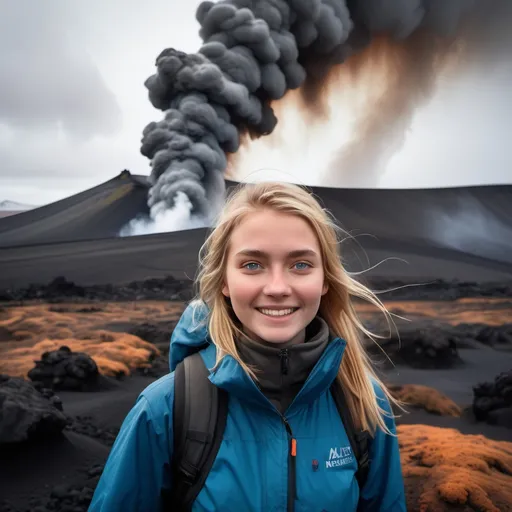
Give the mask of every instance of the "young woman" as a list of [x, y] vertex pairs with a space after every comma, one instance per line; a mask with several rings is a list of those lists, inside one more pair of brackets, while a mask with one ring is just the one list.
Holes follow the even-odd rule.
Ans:
[[[240, 186], [229, 199], [216, 226], [203, 247], [198, 284], [200, 297], [186, 309], [171, 338], [171, 372], [145, 389], [122, 426], [96, 490], [90, 511], [120, 512], [161, 510], [161, 490], [173, 490], [173, 413], [176, 364], [198, 350], [215, 386], [227, 392], [229, 398], [225, 429], [211, 469], [191, 508], [198, 511], [351, 511], [400, 512], [406, 510], [398, 443], [390, 402], [395, 402], [373, 370], [360, 341], [363, 333], [371, 336], [358, 319], [351, 297], [366, 299], [388, 314], [381, 302], [366, 288], [350, 277], [341, 264], [336, 225], [309, 192], [295, 185], [271, 183]], [[330, 390], [335, 378], [343, 390], [349, 410], [360, 428], [370, 433], [368, 475], [361, 490], [356, 477], [357, 462], [352, 455], [347, 433]], [[290, 478], [290, 448], [293, 452], [293, 482]]]

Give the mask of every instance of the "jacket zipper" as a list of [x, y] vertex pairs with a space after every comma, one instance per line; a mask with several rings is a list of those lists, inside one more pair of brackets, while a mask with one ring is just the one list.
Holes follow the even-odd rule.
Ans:
[[287, 512], [294, 512], [296, 496], [296, 440], [293, 436], [291, 428], [286, 418], [281, 415], [284, 424], [289, 438], [288, 463], [288, 479], [287, 502]]
[[[288, 421], [284, 415], [280, 414], [286, 429], [289, 440], [288, 457], [288, 474], [287, 497], [287, 512], [294, 512], [296, 497], [296, 440], [293, 436], [293, 433]], [[289, 370], [289, 358], [288, 349], [283, 349], [280, 351], [281, 375], [287, 375]]]
[[288, 363], [289, 365], [288, 356], [288, 349], [281, 349], [280, 353], [281, 373], [283, 375], [287, 375], [288, 373]]

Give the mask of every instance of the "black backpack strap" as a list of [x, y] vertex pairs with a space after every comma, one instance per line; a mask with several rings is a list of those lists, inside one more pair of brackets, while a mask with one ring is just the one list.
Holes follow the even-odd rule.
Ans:
[[199, 353], [189, 356], [177, 365], [175, 372], [175, 383], [173, 419], [174, 446], [172, 468], [173, 474], [171, 508], [167, 510], [180, 511], [190, 510], [194, 501], [204, 484], [221, 444], [226, 422], [228, 406], [228, 394], [211, 383], [208, 378], [209, 372]]
[[370, 464], [369, 452], [370, 446], [370, 436], [369, 432], [361, 430], [355, 426], [351, 413], [348, 406], [344, 392], [336, 378], [331, 387], [331, 392], [349, 440], [353, 452], [358, 464], [358, 469], [356, 473], [356, 477], [358, 481], [361, 491], [367, 480]]

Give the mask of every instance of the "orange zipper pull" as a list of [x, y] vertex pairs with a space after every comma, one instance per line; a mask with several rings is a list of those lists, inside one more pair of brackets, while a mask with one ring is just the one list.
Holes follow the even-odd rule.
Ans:
[[291, 456], [295, 457], [296, 455], [296, 439], [292, 438], [291, 443]]

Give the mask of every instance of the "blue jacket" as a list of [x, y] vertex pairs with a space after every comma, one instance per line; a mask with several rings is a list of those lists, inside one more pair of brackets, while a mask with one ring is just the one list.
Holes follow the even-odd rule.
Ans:
[[[366, 512], [401, 512], [406, 510], [403, 482], [397, 438], [378, 430], [370, 449], [371, 466], [367, 482], [360, 496], [358, 484], [355, 478], [356, 462], [350, 453], [350, 445], [329, 389], [344, 352], [345, 341], [339, 338], [330, 342], [299, 393], [285, 414], [296, 439], [296, 512], [346, 512], [359, 510]], [[229, 392], [229, 411], [223, 440], [214, 464], [193, 507], [193, 511], [234, 511], [275, 512], [287, 510], [289, 438], [280, 414], [261, 392], [252, 380], [231, 356], [226, 356], [210, 379], [213, 383]], [[111, 452], [88, 511], [116, 512], [159, 511], [161, 487], [172, 488], [169, 469], [173, 444], [173, 417], [174, 369], [181, 360], [206, 342], [207, 334], [205, 325], [198, 325], [189, 305], [172, 334], [170, 358], [171, 373], [154, 382], [143, 391], [124, 422]], [[210, 343], [200, 354], [208, 368], [214, 367], [215, 347]], [[390, 410], [389, 403], [377, 385], [376, 392], [383, 408]], [[387, 427], [395, 433], [395, 421], [386, 417]]]

